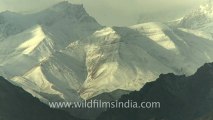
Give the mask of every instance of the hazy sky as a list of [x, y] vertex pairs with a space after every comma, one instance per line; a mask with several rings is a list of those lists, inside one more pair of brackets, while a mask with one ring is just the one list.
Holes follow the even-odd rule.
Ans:
[[[196, 7], [200, 4], [207, 0], [68, 0], [72, 3], [83, 3], [83, 4], [85, 8], [91, 16], [95, 17], [101, 24], [106, 25], [131, 25], [136, 24], [139, 18], [139, 16], [151, 18], [162, 20], [167, 19], [178, 17], [182, 14], [191, 9]], [[0, 11], [8, 10], [20, 12], [27, 13], [33, 12], [41, 10], [58, 2], [64, 0], [0, 0]]]

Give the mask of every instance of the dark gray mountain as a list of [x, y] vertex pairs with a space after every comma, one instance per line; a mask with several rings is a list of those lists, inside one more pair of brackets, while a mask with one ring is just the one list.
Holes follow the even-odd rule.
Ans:
[[213, 79], [213, 63], [209, 64], [206, 64], [197, 71], [194, 75], [188, 77], [184, 76], [178, 76], [171, 74], [161, 75], [157, 81], [148, 83], [138, 92], [133, 92], [128, 95], [124, 95], [120, 100], [121, 101], [133, 100], [139, 103], [143, 101], [148, 101], [152, 102], [157, 101], [161, 102], [161, 109], [109, 109], [98, 117], [97, 120], [213, 120]]
[[13, 85], [6, 80], [4, 78], [0, 77], [0, 120], [81, 120], [71, 116], [67, 113], [63, 111], [59, 110], [51, 109], [46, 105], [42, 103], [36, 98], [32, 97], [29, 93], [25, 92], [22, 88], [17, 87]]

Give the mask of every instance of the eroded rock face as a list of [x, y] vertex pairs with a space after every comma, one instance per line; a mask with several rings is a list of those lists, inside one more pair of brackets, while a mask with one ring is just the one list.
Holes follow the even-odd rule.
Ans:
[[97, 120], [212, 120], [213, 102], [213, 63], [210, 64], [206, 64], [202, 67], [193, 75], [188, 77], [182, 76], [178, 76], [171, 74], [161, 75], [159, 79], [154, 82], [148, 83], [138, 92], [133, 92], [129, 95], [125, 95], [119, 100], [122, 101], [133, 100], [139, 103], [143, 101], [157, 101], [161, 102], [161, 109], [109, 109], [100, 116]]

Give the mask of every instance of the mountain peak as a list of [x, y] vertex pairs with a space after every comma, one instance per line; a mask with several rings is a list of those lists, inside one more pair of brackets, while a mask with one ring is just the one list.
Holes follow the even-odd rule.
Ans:
[[200, 10], [199, 8], [200, 12], [201, 12], [208, 15], [213, 13], [213, 1], [211, 0], [208, 1], [208, 2], [200, 6]]
[[54, 7], [65, 7], [73, 5], [74, 4], [69, 3], [71, 2], [65, 1], [61, 1], [63, 2], [60, 2], [54, 5]]
[[213, 2], [212, 0], [208, 0], [208, 1], [201, 5], [200, 6], [199, 8], [195, 9], [191, 12], [183, 17], [183, 18], [180, 22], [180, 26], [183, 27], [193, 29], [201, 28], [206, 24], [211, 23], [213, 20]]
[[56, 4], [52, 7], [49, 9], [53, 9], [59, 11], [63, 11], [73, 9], [71, 10], [78, 9], [83, 9], [85, 11], [82, 4], [73, 4], [67, 1], [64, 1], [60, 2]]
[[84, 9], [83, 4], [71, 4], [71, 3], [67, 1], [62, 1], [64, 2], [58, 2], [60, 3], [56, 4], [53, 6], [47, 9], [45, 12], [49, 14], [55, 14], [61, 16], [61, 15], [66, 17], [71, 18], [74, 20], [74, 19], [81, 22], [90, 22], [97, 23], [97, 21], [87, 13], [88, 12]]

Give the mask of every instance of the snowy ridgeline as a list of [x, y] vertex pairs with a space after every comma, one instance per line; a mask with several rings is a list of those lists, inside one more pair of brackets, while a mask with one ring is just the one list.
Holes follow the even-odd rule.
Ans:
[[191, 15], [189, 19], [184, 18], [179, 21], [179, 25], [172, 25], [160, 23], [147, 23], [126, 27], [104, 27], [98, 24], [95, 19], [87, 14], [82, 5], [74, 5], [66, 2], [62, 2], [50, 8], [35, 14], [25, 15], [20, 15], [16, 13], [6, 12], [0, 14], [0, 74], [9, 79], [15, 84], [22, 87], [31, 94], [39, 98], [44, 102], [61, 100], [72, 101], [78, 101], [82, 99], [89, 99], [102, 93], [115, 91], [120, 89], [130, 91], [138, 90], [146, 83], [155, 80], [161, 73], [170, 73], [192, 75], [201, 66], [207, 62], [213, 62], [213, 40], [212, 35], [213, 27], [211, 21], [205, 22], [196, 29], [190, 29], [185, 26], [181, 26], [185, 20], [198, 20], [196, 16]]

